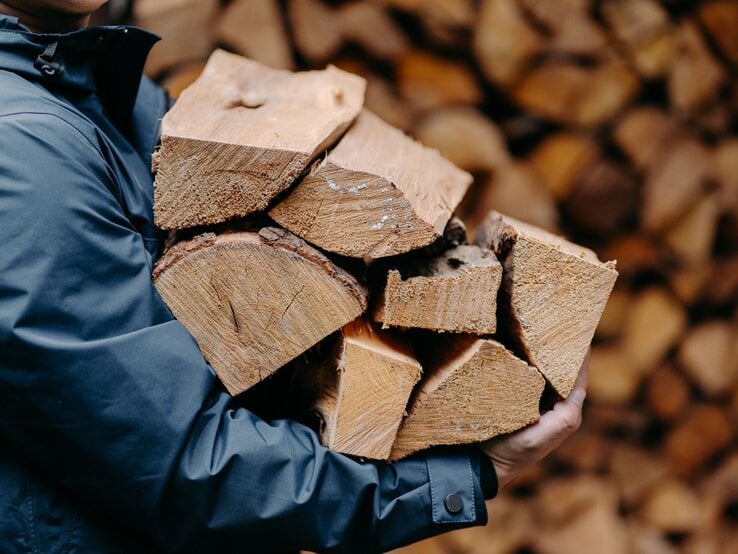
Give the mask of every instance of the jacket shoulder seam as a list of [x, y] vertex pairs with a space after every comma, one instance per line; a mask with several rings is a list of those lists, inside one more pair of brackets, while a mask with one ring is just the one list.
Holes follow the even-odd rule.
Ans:
[[99, 152], [99, 149], [86, 133], [76, 125], [70, 121], [52, 112], [38, 111], [19, 111], [10, 113], [0, 114], [0, 121], [14, 117], [27, 115], [32, 116], [41, 116], [52, 117], [58, 120], [77, 131], [94, 150]]

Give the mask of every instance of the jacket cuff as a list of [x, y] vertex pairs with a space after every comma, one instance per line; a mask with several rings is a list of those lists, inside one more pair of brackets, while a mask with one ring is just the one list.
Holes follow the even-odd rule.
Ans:
[[[462, 456], [457, 451], [453, 454], [440, 451], [426, 457], [430, 494], [432, 519], [434, 524], [485, 524], [487, 519], [482, 475], [489, 471], [489, 467], [483, 468], [479, 451], [470, 449]], [[489, 480], [489, 474], [484, 479]]]
[[480, 450], [480, 480], [484, 498], [487, 500], [493, 499], [497, 495], [499, 488], [499, 484], [494, 466], [490, 458], [482, 452]]

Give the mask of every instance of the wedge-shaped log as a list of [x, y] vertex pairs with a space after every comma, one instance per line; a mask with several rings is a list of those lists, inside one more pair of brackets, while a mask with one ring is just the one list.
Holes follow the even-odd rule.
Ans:
[[448, 335], [438, 338], [426, 351], [421, 353], [425, 376], [412, 400], [408, 415], [400, 426], [390, 458], [395, 460], [432, 446], [473, 443], [519, 429], [538, 420], [540, 399], [545, 383], [539, 372], [515, 356], [497, 341], [468, 336]]
[[296, 73], [268, 68], [256, 62], [222, 51], [216, 51], [211, 57], [201, 77], [181, 95], [177, 104], [162, 120], [162, 144], [154, 162], [156, 177], [154, 213], [157, 225], [168, 230], [221, 222], [265, 209], [271, 200], [290, 185], [319, 153], [332, 146], [360, 112], [364, 96], [365, 80], [333, 67], [324, 70]]
[[282, 226], [313, 244], [326, 250], [348, 256], [377, 258], [401, 254], [427, 245], [442, 235], [445, 226], [472, 181], [471, 175], [455, 167], [433, 150], [422, 146], [365, 109], [335, 148], [299, 183], [290, 191], [289, 195], [271, 209], [269, 215]]
[[386, 284], [373, 315], [375, 321], [382, 322], [384, 326], [412, 327], [436, 330], [482, 334], [493, 334], [496, 330], [496, 317], [497, 295], [502, 277], [502, 266], [491, 251], [472, 245], [460, 245], [435, 258], [422, 262], [415, 262], [408, 274], [405, 269], [392, 269], [388, 271]]
[[504, 268], [498, 313], [501, 319], [498, 326], [510, 335], [510, 346], [539, 370], [561, 396], [566, 397], [570, 393], [618, 274], [614, 262], [601, 263], [593, 252], [545, 231], [504, 216], [493, 211], [476, 231], [475, 243], [495, 251]]
[[203, 353], [232, 395], [244, 391], [361, 314], [366, 307], [366, 295], [356, 280], [303, 241], [281, 229], [264, 228], [257, 232], [237, 232], [218, 235], [206, 233], [190, 241], [179, 243], [163, 256], [155, 269], [153, 277], [157, 289], [177, 319], [189, 329]]
[[382, 331], [361, 318], [343, 327], [333, 359], [321, 364], [312, 374], [306, 374], [305, 378], [314, 382], [314, 386], [308, 387], [317, 393], [314, 408], [321, 418], [321, 441], [330, 448], [343, 453], [374, 459], [387, 459], [414, 386], [419, 381], [421, 374], [421, 365], [415, 358], [410, 346], [402, 343], [391, 331]]

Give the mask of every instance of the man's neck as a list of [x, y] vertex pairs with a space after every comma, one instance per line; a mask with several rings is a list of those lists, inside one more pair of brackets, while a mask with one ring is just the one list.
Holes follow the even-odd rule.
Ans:
[[86, 27], [89, 23], [90, 15], [77, 16], [65, 14], [61, 14], [52, 11], [42, 12], [41, 10], [33, 12], [12, 6], [7, 3], [0, 1], [0, 14], [8, 15], [18, 17], [19, 21], [35, 33], [58, 33], [72, 31]]

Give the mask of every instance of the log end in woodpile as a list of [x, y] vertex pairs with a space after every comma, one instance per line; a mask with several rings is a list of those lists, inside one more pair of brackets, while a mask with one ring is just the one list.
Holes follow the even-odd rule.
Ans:
[[207, 233], [189, 241], [179, 243], [164, 255], [157, 265], [153, 278], [158, 291], [179, 321], [191, 332], [203, 353], [230, 392], [235, 395], [254, 385], [324, 338], [360, 315], [366, 307], [366, 293], [352, 276], [334, 265], [322, 254], [299, 239], [278, 229], [264, 228], [259, 232]]
[[278, 203], [270, 210], [269, 215], [282, 226], [320, 248], [346, 256], [379, 258], [405, 253], [428, 245], [440, 237], [453, 212], [471, 183], [471, 176], [452, 165], [435, 151], [422, 146], [364, 109], [355, 123], [332, 151]]
[[450, 336], [436, 341], [436, 347], [428, 350], [421, 359], [424, 369], [424, 377], [411, 402], [407, 417], [403, 420], [392, 450], [391, 459], [396, 460], [431, 446], [478, 442], [519, 429], [539, 419], [539, 402], [544, 386], [544, 381], [539, 372], [518, 358], [497, 341], [465, 336]]
[[571, 391], [608, 298], [617, 278], [614, 262], [601, 263], [593, 252], [569, 242], [559, 237], [497, 213], [493, 211], [475, 233], [475, 243], [495, 251], [505, 269], [499, 302], [501, 302], [499, 327], [509, 334], [515, 350], [539, 370], [562, 397], [566, 397]]
[[336, 142], [358, 114], [363, 103], [365, 83], [361, 78], [331, 67], [325, 70], [299, 73], [270, 69], [256, 62], [221, 51], [216, 51], [198, 80], [182, 94], [178, 102], [162, 121], [162, 145], [155, 158], [155, 222], [164, 229], [174, 229], [221, 222], [265, 209], [272, 199], [289, 186], [317, 155]]
[[417, 263], [406, 270], [404, 275], [398, 269], [391, 269], [387, 274], [386, 282], [373, 317], [387, 327], [423, 328], [432, 330], [481, 334], [494, 334], [496, 330], [497, 293], [502, 279], [502, 266], [491, 251], [471, 245], [461, 245], [447, 251], [440, 257]]

